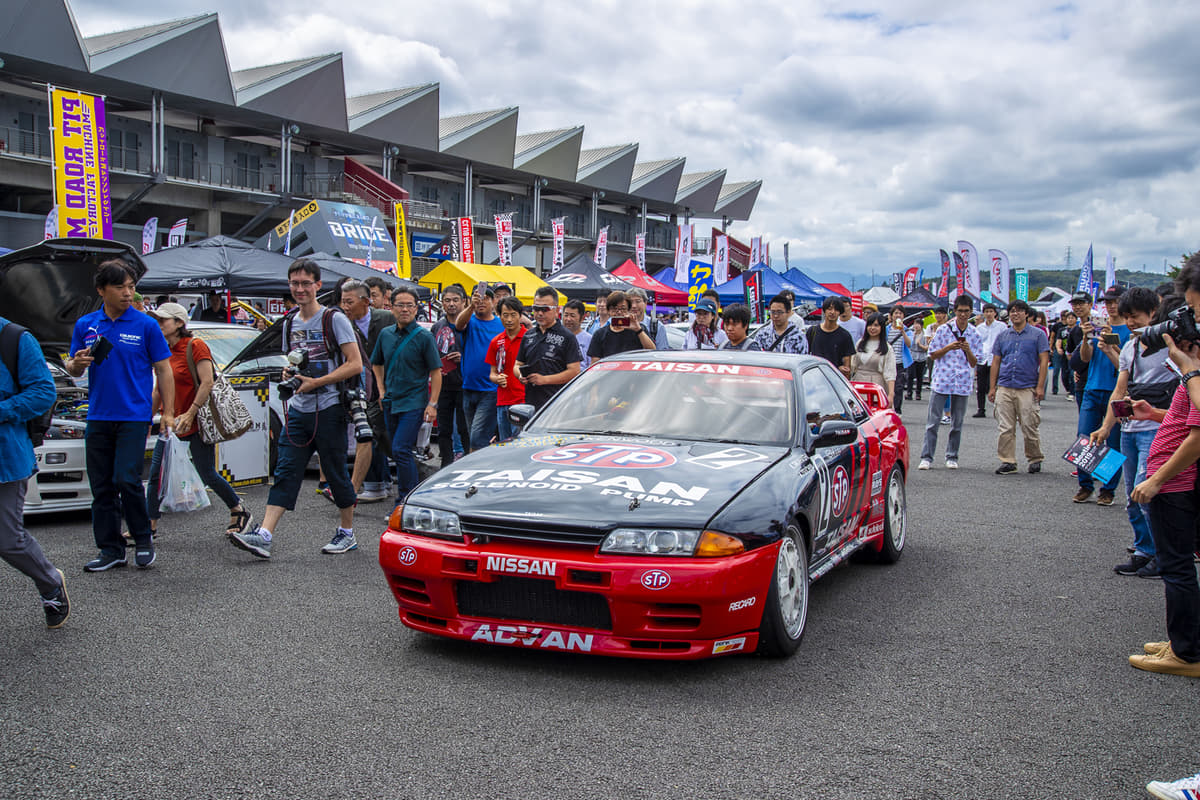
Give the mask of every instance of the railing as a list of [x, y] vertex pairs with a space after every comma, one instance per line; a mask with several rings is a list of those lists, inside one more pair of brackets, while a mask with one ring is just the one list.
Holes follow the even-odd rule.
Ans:
[[44, 133], [0, 126], [0, 152], [16, 154], [50, 160], [52, 156], [51, 138], [48, 132]]

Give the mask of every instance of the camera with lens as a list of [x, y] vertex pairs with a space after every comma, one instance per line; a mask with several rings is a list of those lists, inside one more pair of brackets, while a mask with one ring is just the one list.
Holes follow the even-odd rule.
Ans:
[[1163, 338], [1164, 334], [1170, 335], [1175, 342], [1183, 341], [1200, 342], [1200, 332], [1197, 328], [1193, 312], [1189, 306], [1183, 305], [1170, 312], [1162, 322], [1143, 328], [1140, 337], [1140, 341], [1143, 347], [1143, 354], [1148, 355], [1167, 347]]
[[281, 381], [278, 385], [278, 393], [281, 400], [288, 401], [301, 386], [301, 376], [308, 376], [306, 371], [309, 364], [309, 355], [306, 349], [298, 347], [290, 351], [286, 357], [289, 369], [294, 373], [291, 377]]
[[374, 434], [368, 420], [366, 395], [361, 388], [346, 389], [342, 396], [348, 408], [354, 433], [355, 440], [361, 443], [373, 440]]

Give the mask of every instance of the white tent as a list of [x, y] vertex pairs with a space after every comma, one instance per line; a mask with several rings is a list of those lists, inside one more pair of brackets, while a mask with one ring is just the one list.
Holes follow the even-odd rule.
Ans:
[[899, 295], [889, 287], [881, 286], [877, 286], [869, 289], [863, 293], [863, 299], [865, 303], [873, 303], [877, 306], [891, 304], [900, 299]]
[[1048, 286], [1043, 289], [1036, 300], [1032, 301], [1031, 305], [1044, 304], [1048, 305], [1054, 304], [1063, 299], [1069, 299], [1070, 293], [1058, 287]]

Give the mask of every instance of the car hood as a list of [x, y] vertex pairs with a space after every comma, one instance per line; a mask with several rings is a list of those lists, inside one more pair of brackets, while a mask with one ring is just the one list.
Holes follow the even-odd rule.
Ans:
[[99, 308], [103, 304], [94, 286], [95, 267], [107, 260], [117, 258], [124, 260], [134, 271], [135, 279], [140, 279], [148, 270], [141, 258], [133, 248], [124, 243], [99, 239], [72, 238], [49, 240], [0, 256], [0, 315], [29, 329], [44, 348], [61, 353], [69, 347], [75, 321], [80, 317]]
[[701, 527], [750, 482], [789, 452], [787, 448], [749, 445], [571, 434], [567, 435], [525, 435], [471, 454], [436, 473], [409, 496], [408, 502], [455, 511], [464, 517], [508, 518], [527, 527], [539, 523], [605, 530], [620, 526]]

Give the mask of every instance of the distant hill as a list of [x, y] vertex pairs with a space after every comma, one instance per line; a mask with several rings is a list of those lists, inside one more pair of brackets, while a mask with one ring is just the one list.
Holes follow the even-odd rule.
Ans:
[[[1074, 290], [1078, 280], [1079, 271], [1075, 269], [1044, 270], [1030, 269], [1029, 274], [1030, 288], [1029, 295], [1031, 299], [1036, 298], [1043, 288], [1050, 286], [1058, 287], [1069, 292]], [[1165, 282], [1170, 279], [1161, 273], [1154, 273], [1117, 269], [1116, 276], [1119, 283], [1131, 287], [1144, 287], [1153, 289]], [[1102, 283], [1104, 279], [1104, 270], [1094, 272], [1094, 280]]]

